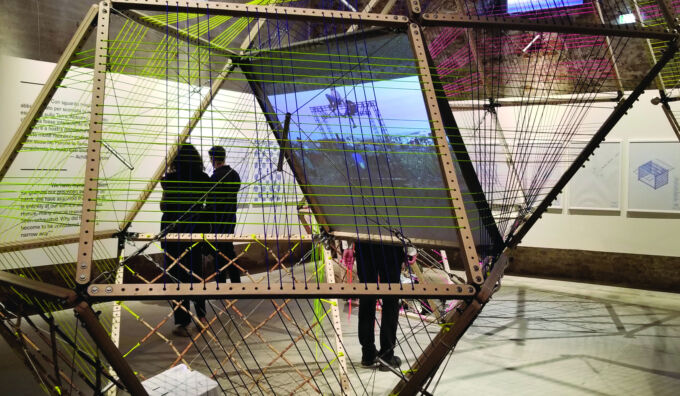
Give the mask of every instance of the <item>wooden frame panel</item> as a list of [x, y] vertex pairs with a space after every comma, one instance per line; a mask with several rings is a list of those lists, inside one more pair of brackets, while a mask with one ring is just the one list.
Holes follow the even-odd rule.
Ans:
[[98, 188], [99, 171], [101, 148], [106, 79], [106, 70], [108, 47], [110, 4], [106, 1], [102, 1], [99, 5], [95, 49], [92, 98], [86, 162], [83, 200], [80, 230], [80, 240], [76, 262], [76, 283], [81, 284], [88, 284], [91, 278], [93, 245], [95, 229], [96, 207]]
[[213, 281], [204, 283], [198, 282], [192, 284], [188, 283], [154, 284], [91, 284], [87, 289], [87, 293], [96, 301], [127, 300], [156, 300], [179, 299], [194, 297], [217, 298], [250, 298], [259, 299], [265, 295], [269, 298], [297, 298], [310, 299], [322, 297], [327, 298], [353, 298], [357, 296], [376, 297], [391, 296], [409, 298], [425, 297], [453, 299], [471, 298], [475, 293], [475, 288], [470, 285], [430, 284], [415, 284], [383, 283], [379, 284], [371, 283], [321, 283], [309, 282], [305, 285], [292, 283], [274, 284], [268, 288], [266, 285], [250, 283], [232, 284], [219, 284]]
[[[204, 1], [174, 1], [171, 7], [179, 7], [187, 12], [206, 12], [208, 9], [211, 15], [219, 15], [242, 16], [261, 18], [301, 20], [322, 22], [332, 18], [335, 22], [353, 23], [361, 23], [386, 26], [404, 26], [409, 22], [406, 16], [371, 13], [327, 10], [293, 7], [270, 6]], [[166, 11], [168, 6], [165, 1], [153, 0], [121, 0], [112, 2], [114, 8], [121, 9], [149, 10], [154, 11]]]

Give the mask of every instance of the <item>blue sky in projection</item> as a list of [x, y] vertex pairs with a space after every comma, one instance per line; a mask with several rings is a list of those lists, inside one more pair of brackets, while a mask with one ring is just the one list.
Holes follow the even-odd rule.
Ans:
[[394, 138], [408, 139], [420, 136], [430, 136], [429, 123], [419, 82], [417, 75], [403, 78], [352, 85], [330, 87], [325, 89], [313, 90], [268, 96], [270, 102], [274, 107], [280, 122], [284, 121], [286, 112], [292, 113], [289, 139], [314, 140], [328, 139], [349, 141], [376, 140], [384, 133]]
[[583, 4], [583, 0], [507, 0], [507, 14], [527, 12], [545, 9], [566, 7]]

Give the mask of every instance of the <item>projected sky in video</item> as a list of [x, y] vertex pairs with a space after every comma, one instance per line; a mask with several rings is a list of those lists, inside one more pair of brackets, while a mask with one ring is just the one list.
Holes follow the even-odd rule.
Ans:
[[333, 140], [345, 142], [349, 144], [386, 136], [390, 139], [406, 140], [430, 135], [428, 120], [417, 75], [404, 78], [373, 82], [369, 84], [346, 85], [332, 84], [329, 88], [268, 96], [269, 100], [276, 111], [279, 121], [283, 123], [286, 111], [292, 113], [290, 133], [290, 139], [313, 140]]

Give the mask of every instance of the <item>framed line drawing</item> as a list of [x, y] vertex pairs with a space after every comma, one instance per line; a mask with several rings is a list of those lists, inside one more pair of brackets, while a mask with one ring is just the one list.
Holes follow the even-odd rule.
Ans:
[[629, 164], [627, 172], [628, 180], [628, 211], [645, 212], [680, 213], [680, 141], [658, 141], [647, 140], [643, 141], [629, 141]]
[[[604, 210], [619, 211], [621, 207], [621, 174], [622, 164], [621, 141], [608, 141], [602, 143], [583, 168], [578, 171], [570, 182], [569, 209], [584, 210]], [[578, 141], [573, 143], [570, 148], [574, 154], [578, 154], [587, 142]]]

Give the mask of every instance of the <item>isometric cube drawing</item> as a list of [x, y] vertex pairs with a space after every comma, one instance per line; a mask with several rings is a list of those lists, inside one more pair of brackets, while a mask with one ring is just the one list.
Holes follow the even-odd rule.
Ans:
[[638, 180], [648, 185], [656, 190], [668, 184], [669, 176], [669, 168], [665, 167], [658, 162], [652, 160], [643, 164], [638, 167]]

